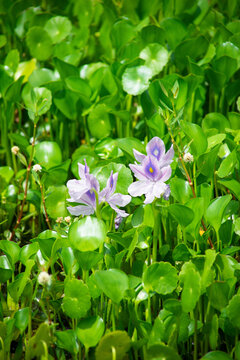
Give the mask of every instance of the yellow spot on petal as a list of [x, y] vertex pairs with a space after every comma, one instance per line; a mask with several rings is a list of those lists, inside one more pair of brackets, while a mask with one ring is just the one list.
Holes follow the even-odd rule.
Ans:
[[149, 169], [150, 173], [153, 173], [154, 171], [151, 166]]
[[203, 235], [205, 231], [201, 228], [200, 227], [199, 233], [201, 237]]

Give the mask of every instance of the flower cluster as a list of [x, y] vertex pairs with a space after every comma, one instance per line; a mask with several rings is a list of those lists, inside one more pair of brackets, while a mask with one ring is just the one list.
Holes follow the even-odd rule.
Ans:
[[135, 176], [138, 180], [130, 185], [128, 189], [129, 194], [134, 197], [138, 196], [145, 195], [145, 199], [144, 203], [148, 204], [153, 202], [155, 198], [159, 198], [162, 196], [166, 199], [168, 199], [170, 195], [170, 186], [164, 183], [170, 178], [171, 174], [171, 169], [170, 165], [173, 160], [174, 153], [173, 146], [165, 153], [165, 146], [162, 140], [157, 137], [155, 137], [147, 144], [146, 149], [147, 155], [143, 154], [134, 149], [134, 154], [135, 158], [140, 164], [137, 163], [129, 165]]
[[107, 182], [106, 186], [101, 192], [100, 189], [99, 183], [94, 175], [89, 173], [89, 169], [85, 160], [85, 165], [78, 163], [79, 176], [81, 180], [69, 180], [67, 184], [68, 189], [70, 197], [69, 202], [77, 203], [81, 204], [73, 207], [71, 206], [67, 208], [69, 212], [73, 215], [77, 216], [82, 215], [90, 215], [94, 213], [99, 205], [104, 202], [107, 202], [110, 206], [116, 213], [122, 217], [125, 217], [129, 215], [123, 210], [119, 210], [118, 206], [123, 207], [127, 205], [131, 200], [131, 196], [127, 195], [123, 195], [119, 193], [115, 193], [117, 183], [118, 173], [113, 174], [113, 170]]

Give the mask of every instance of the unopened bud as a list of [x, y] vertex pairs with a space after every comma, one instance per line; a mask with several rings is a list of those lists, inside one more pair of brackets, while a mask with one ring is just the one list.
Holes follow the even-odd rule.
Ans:
[[51, 275], [49, 275], [46, 271], [42, 271], [38, 276], [38, 280], [39, 284], [44, 285], [50, 285], [51, 283]]
[[15, 155], [17, 155], [18, 154], [20, 150], [18, 146], [14, 146], [11, 148], [11, 152]]
[[72, 217], [68, 216], [64, 218], [65, 222], [70, 223], [71, 222], [71, 218]]
[[63, 219], [63, 217], [59, 217], [56, 219], [56, 223], [60, 223], [58, 224], [62, 223]]
[[194, 158], [192, 154], [188, 152], [184, 154], [183, 158], [184, 162], [193, 162], [194, 160]]
[[33, 171], [37, 172], [41, 172], [42, 168], [41, 165], [37, 164], [35, 164], [32, 169], [33, 169]]

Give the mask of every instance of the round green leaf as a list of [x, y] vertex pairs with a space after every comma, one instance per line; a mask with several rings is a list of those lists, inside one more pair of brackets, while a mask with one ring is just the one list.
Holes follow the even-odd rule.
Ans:
[[75, 250], [74, 254], [78, 262], [78, 263], [83, 270], [87, 270], [87, 271], [91, 269], [103, 258], [103, 254], [98, 252], [90, 251], [80, 252], [79, 250]]
[[33, 242], [35, 243], [28, 244], [22, 247], [20, 253], [19, 258], [21, 263], [23, 263], [26, 267], [27, 261], [29, 259], [37, 253], [39, 249], [39, 244], [37, 242]]
[[90, 296], [88, 288], [83, 282], [82, 280], [73, 279], [65, 281], [65, 285], [64, 289], [65, 297], [64, 295], [62, 306], [63, 310], [67, 315], [68, 316], [72, 318], [79, 318], [84, 317], [91, 306]]
[[44, 141], [40, 143], [38, 143], [35, 147], [35, 154], [36, 162], [48, 169], [54, 166], [61, 164], [62, 160], [62, 155], [61, 150], [59, 146], [56, 142]]
[[50, 37], [48, 34], [42, 27], [38, 26], [35, 26], [30, 28], [27, 34], [26, 40], [31, 56], [41, 61], [47, 60], [51, 55], [52, 53], [52, 42]]
[[103, 221], [96, 218], [89, 216], [87, 216], [72, 224], [69, 230], [68, 238], [70, 243], [73, 248], [82, 251], [92, 251], [98, 248], [103, 244], [106, 237], [106, 229], [105, 225]]
[[103, 319], [98, 316], [94, 316], [81, 320], [78, 324], [76, 332], [78, 338], [84, 346], [88, 348], [96, 346], [101, 338], [104, 332], [105, 328], [104, 324]]
[[67, 17], [60, 16], [56, 16], [51, 18], [46, 22], [45, 27], [44, 27], [48, 34], [51, 38], [53, 43], [58, 43], [62, 41], [70, 34], [72, 27], [72, 25], [70, 21]]
[[113, 358], [113, 353], [112, 349], [114, 346], [116, 353], [116, 360], [122, 360], [124, 357], [126, 353], [130, 348], [130, 339], [127, 333], [124, 331], [117, 330], [117, 331], [112, 332], [105, 335], [101, 340], [96, 349], [95, 356], [96, 356], [96, 360], [112, 360]]
[[170, 347], [165, 345], [158, 344], [150, 347], [147, 351], [147, 355], [146, 359], [149, 360], [181, 360], [181, 358], [176, 352], [173, 348]]
[[62, 185], [60, 186], [49, 186], [48, 190], [47, 190], [45, 203], [46, 205], [47, 212], [50, 217], [55, 219], [59, 217], [64, 217], [68, 215], [68, 213], [66, 207], [67, 190], [66, 186]]
[[161, 45], [156, 43], [152, 43], [154, 44], [150, 44], [141, 51], [139, 57], [144, 60], [145, 60], [145, 66], [152, 70], [152, 74], [155, 75], [159, 73], [164, 67], [167, 63], [168, 62], [169, 54], [167, 50]]
[[118, 303], [123, 299], [125, 291], [129, 288], [129, 282], [128, 277], [123, 271], [116, 269], [109, 269], [111, 270], [106, 270], [96, 271], [95, 276], [96, 282], [98, 286], [113, 302]]
[[202, 357], [201, 358], [200, 360], [232, 360], [232, 357], [226, 353], [221, 351], [213, 351], [208, 353]]
[[98, 139], [105, 137], [106, 137], [110, 134], [111, 130], [111, 126], [107, 109], [105, 104], [99, 104], [92, 110], [88, 117], [88, 126], [91, 133], [93, 137], [95, 137]]
[[224, 212], [232, 197], [231, 195], [226, 195], [224, 196], [223, 196], [213, 200], [208, 207], [206, 211], [206, 220], [214, 227], [215, 231], [218, 231], [221, 225], [222, 220], [224, 213]]
[[144, 271], [143, 275], [143, 279], [144, 287], [147, 292], [154, 291], [160, 294], [164, 295], [172, 293], [176, 289], [178, 280], [177, 270], [169, 263], [165, 262], [161, 262], [159, 263], [155, 263], [151, 265]]
[[150, 79], [153, 75], [152, 71], [149, 67], [145, 66], [140, 66], [136, 67], [128, 68], [124, 71], [122, 78], [123, 89], [129, 94], [133, 95], [137, 95], [141, 94], [146, 90], [148, 89], [149, 85], [149, 81]]

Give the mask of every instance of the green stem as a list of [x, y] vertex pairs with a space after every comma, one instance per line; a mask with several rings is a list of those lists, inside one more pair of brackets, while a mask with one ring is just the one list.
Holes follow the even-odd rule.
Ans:
[[197, 318], [198, 320], [197, 313], [197, 308], [195, 308], [194, 313], [194, 353], [193, 360], [197, 360], [197, 355], [198, 345], [197, 330]]
[[112, 301], [112, 310], [111, 312], [112, 326], [114, 332], [116, 329], [115, 314], [115, 305]]
[[154, 216], [154, 220], [153, 239], [153, 243], [152, 258], [152, 262], [156, 262], [157, 260], [157, 256], [158, 238], [159, 240], [159, 248], [161, 248], [162, 244], [162, 240], [160, 232], [161, 232], [160, 227], [160, 216], [159, 212], [156, 207], [155, 202], [153, 202], [152, 207], [153, 212]]

